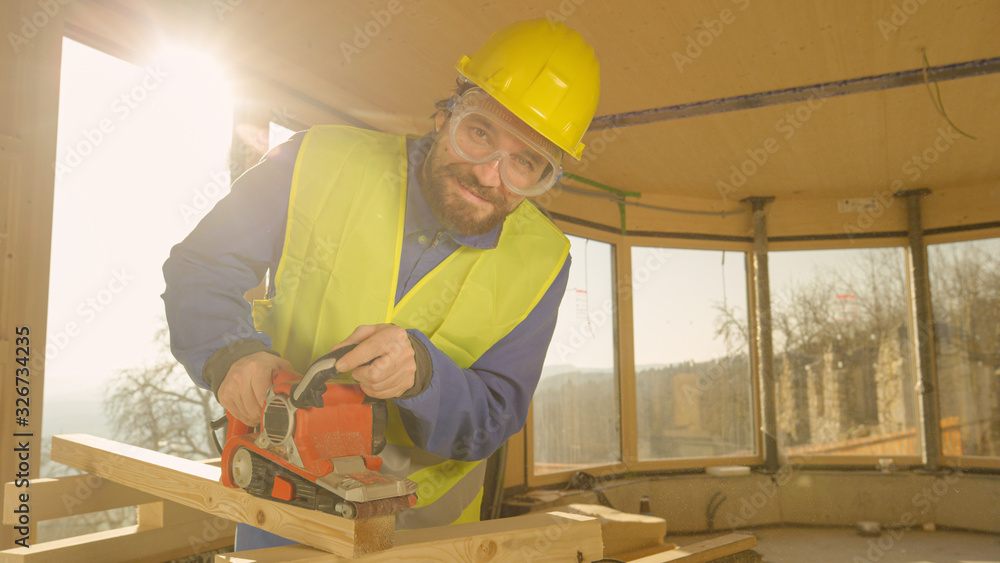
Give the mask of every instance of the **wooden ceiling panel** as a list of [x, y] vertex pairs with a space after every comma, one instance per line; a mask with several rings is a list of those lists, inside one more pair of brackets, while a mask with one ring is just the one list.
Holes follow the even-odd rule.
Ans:
[[963, 136], [935, 109], [931, 93], [935, 89], [921, 86], [887, 91], [885, 126], [888, 140], [885, 163], [888, 182], [900, 180], [909, 188], [925, 187], [935, 190], [956, 188], [989, 182], [1000, 183], [1000, 162], [997, 158], [1000, 137], [997, 126], [1000, 122], [1000, 75], [991, 75], [944, 82], [938, 85], [944, 110], [955, 126], [973, 136], [975, 140]]
[[[843, 96], [617, 129], [610, 132], [591, 132], [585, 140], [595, 146], [608, 146], [603, 153], [588, 159], [592, 152], [586, 152], [582, 168], [567, 164], [567, 169], [606, 183], [623, 190], [713, 199], [724, 198], [736, 201], [749, 196], [810, 196], [821, 194], [843, 196], [857, 185], [874, 185], [884, 182], [885, 129], [882, 92], [855, 96]], [[611, 138], [612, 133], [620, 135], [612, 141], [602, 144], [598, 139]], [[854, 179], [849, 182], [843, 177], [849, 169]]]
[[[709, 2], [636, 3], [632, 6], [593, 0], [538, 4], [534, 2], [433, 3], [410, 0], [352, 2], [319, 0], [276, 3], [244, 0], [222, 22], [222, 30], [255, 64], [272, 58], [277, 66], [295, 66], [387, 112], [423, 116], [427, 104], [448, 91], [456, 75], [453, 67], [459, 56], [475, 49], [490, 32], [512, 21], [529, 17], [557, 17], [580, 30], [594, 45], [602, 64], [603, 91], [598, 114], [618, 113], [915, 69], [923, 64], [920, 49], [925, 47], [934, 66], [1000, 55], [995, 29], [1000, 28], [1000, 10], [992, 0], [941, 2], [902, 0], [895, 2], [760, 2], [756, 0], [716, 0]], [[905, 21], [895, 15], [894, 6], [919, 6]], [[328, 104], [342, 103], [334, 93], [308, 92]]]

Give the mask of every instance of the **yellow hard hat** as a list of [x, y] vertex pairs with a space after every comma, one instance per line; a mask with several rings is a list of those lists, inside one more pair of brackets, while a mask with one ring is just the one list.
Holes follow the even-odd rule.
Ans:
[[463, 76], [481, 88], [530, 126], [576, 159], [580, 159], [584, 146], [581, 140], [594, 116], [599, 96], [599, 64], [592, 48], [579, 33], [563, 24], [545, 19], [534, 19], [514, 23], [492, 34], [472, 56], [463, 56], [455, 67]]

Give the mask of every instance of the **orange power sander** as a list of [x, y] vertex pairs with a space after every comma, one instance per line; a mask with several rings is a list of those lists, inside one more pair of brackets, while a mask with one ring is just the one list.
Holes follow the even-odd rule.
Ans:
[[388, 415], [385, 401], [368, 397], [352, 379], [345, 379], [335, 367], [336, 361], [352, 349], [352, 345], [334, 351], [316, 360], [301, 379], [293, 371], [275, 370], [262, 410], [262, 422], [260, 428], [251, 428], [226, 412], [227, 429], [225, 446], [222, 450], [222, 484], [240, 488], [255, 496], [353, 519], [399, 513], [415, 505], [417, 484], [411, 480], [378, 472], [383, 460], [376, 455], [385, 447], [385, 433]]

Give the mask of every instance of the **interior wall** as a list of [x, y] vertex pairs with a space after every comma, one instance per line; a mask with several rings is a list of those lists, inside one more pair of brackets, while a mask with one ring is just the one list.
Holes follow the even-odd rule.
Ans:
[[784, 466], [772, 475], [757, 473], [740, 476], [679, 475], [611, 482], [599, 487], [613, 507], [626, 512], [637, 512], [641, 496], [650, 495], [653, 516], [666, 519], [668, 534], [707, 531], [723, 532], [768, 525], [854, 526], [861, 521], [876, 521], [888, 528], [911, 528], [932, 524], [943, 527], [1000, 534], [1000, 476], [951, 471], [934, 474], [895, 472], [807, 470], [794, 466]]

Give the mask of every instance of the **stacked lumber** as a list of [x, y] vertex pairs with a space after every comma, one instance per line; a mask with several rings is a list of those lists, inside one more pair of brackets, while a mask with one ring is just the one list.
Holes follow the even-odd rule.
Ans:
[[[215, 561], [234, 563], [309, 562], [385, 562], [405, 560], [474, 561], [534, 561], [538, 562], [593, 561], [603, 559], [606, 549], [636, 563], [678, 561], [688, 563], [702, 563], [752, 548], [757, 543], [752, 535], [732, 534], [680, 548], [662, 543], [666, 524], [659, 518], [622, 513], [596, 505], [571, 505], [560, 511], [534, 513], [510, 518], [427, 529], [395, 532], [393, 516], [351, 520], [254, 497], [241, 490], [225, 487], [219, 482], [220, 468], [84, 434], [53, 437], [52, 459], [108, 481], [108, 493], [132, 490], [128, 496], [141, 500], [139, 528], [174, 533], [204, 524], [206, 513], [226, 522], [244, 522], [281, 535], [304, 545], [217, 555]], [[59, 557], [60, 550], [53, 550], [50, 555]], [[118, 554], [129, 558], [128, 550]], [[56, 560], [42, 557], [36, 561]]]

